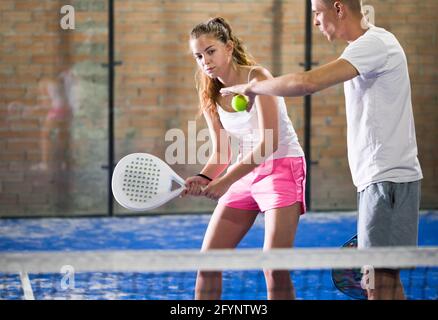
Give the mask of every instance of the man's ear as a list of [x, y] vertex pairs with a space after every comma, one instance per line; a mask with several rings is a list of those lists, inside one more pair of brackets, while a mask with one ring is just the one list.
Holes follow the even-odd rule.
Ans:
[[338, 1], [335, 1], [333, 5], [336, 11], [336, 14], [338, 18], [339, 19], [343, 18], [345, 13], [345, 6], [342, 2]]

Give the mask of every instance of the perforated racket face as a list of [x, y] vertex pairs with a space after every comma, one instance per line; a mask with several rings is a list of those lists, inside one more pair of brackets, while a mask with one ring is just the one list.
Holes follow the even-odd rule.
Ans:
[[[174, 173], [170, 167], [160, 159], [154, 156], [147, 154], [138, 153], [129, 155], [120, 160], [115, 169], [113, 175], [112, 185], [114, 196], [119, 203], [126, 208], [133, 210], [147, 210], [158, 206], [165, 202], [173, 196], [171, 190]], [[181, 184], [180, 178], [176, 176], [176, 180]]]
[[152, 159], [138, 156], [126, 164], [123, 174], [123, 178], [122, 191], [128, 196], [130, 201], [135, 202], [144, 203], [158, 194], [158, 189], [160, 178], [160, 170]]

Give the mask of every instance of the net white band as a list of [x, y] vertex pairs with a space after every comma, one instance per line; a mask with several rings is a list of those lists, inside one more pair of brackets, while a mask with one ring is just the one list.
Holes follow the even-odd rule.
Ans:
[[8, 252], [0, 253], [0, 273], [59, 273], [62, 267], [67, 265], [73, 267], [75, 272], [139, 272], [162, 271], [217, 270], [304, 269], [360, 268], [365, 265], [369, 265], [375, 268], [406, 268], [426, 266], [438, 266], [438, 247], [385, 247], [361, 250], [346, 248], [315, 248], [275, 249], [263, 252], [259, 249], [215, 250], [201, 253], [197, 250], [159, 250], [93, 251], [32, 252]]

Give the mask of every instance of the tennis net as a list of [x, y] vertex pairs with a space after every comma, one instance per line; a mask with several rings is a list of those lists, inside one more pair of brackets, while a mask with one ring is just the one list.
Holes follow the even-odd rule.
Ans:
[[[438, 247], [384, 247], [360, 250], [349, 248], [310, 248], [276, 249], [264, 252], [258, 249], [216, 250], [201, 253], [197, 250], [168, 250], [76, 251], [4, 252], [0, 253], [0, 299], [118, 299], [189, 300], [194, 298], [197, 270], [201, 270], [205, 279], [218, 276], [218, 271], [222, 272], [222, 285], [210, 286], [208, 293], [213, 293], [226, 300], [253, 300], [266, 299], [268, 290], [265, 276], [271, 279], [284, 277], [279, 283], [288, 283], [287, 275], [291, 276], [295, 299], [366, 299], [366, 288], [374, 288], [374, 270], [384, 270], [401, 269], [400, 275], [404, 289], [405, 296], [409, 299], [438, 299]], [[268, 286], [275, 294], [283, 290], [280, 286]], [[286, 285], [284, 291], [290, 291], [291, 287]], [[278, 270], [273, 273], [266, 270]]]

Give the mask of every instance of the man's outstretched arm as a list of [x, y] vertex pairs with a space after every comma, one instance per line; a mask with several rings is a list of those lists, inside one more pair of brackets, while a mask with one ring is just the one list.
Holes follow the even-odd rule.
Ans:
[[255, 95], [265, 95], [291, 97], [308, 95], [319, 91], [329, 87], [349, 80], [359, 75], [355, 67], [347, 61], [343, 59], [339, 59], [310, 71], [288, 74], [264, 81], [252, 82], [221, 89], [221, 95], [238, 94], [243, 94], [249, 96], [252, 101]]

